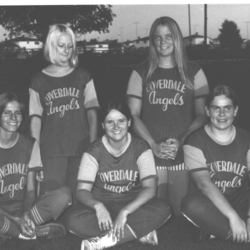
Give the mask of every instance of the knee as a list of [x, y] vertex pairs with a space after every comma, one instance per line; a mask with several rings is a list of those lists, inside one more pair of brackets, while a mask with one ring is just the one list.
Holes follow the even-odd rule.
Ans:
[[181, 204], [181, 212], [186, 215], [192, 215], [194, 212], [195, 214], [199, 211], [197, 211], [198, 208], [201, 209], [201, 205], [199, 201], [199, 200], [192, 196], [188, 195], [187, 195], [182, 199]]
[[167, 220], [171, 217], [172, 213], [172, 209], [171, 206], [169, 206], [167, 202], [161, 199], [159, 199], [159, 200], [156, 207], [156, 218], [158, 218], [159, 222], [163, 223], [167, 221], [169, 221]]
[[60, 204], [62, 205], [60, 206], [68, 206], [72, 204], [72, 194], [70, 190], [67, 186], [62, 186], [62, 187], [56, 190], [55, 189], [56, 193], [56, 194]]

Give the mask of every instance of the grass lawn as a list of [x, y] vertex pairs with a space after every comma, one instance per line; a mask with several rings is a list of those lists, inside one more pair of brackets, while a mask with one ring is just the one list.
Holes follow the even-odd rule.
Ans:
[[[195, 227], [184, 218], [178, 218], [172, 217], [170, 221], [161, 227], [158, 231], [158, 235], [159, 245], [155, 246], [139, 243], [138, 241], [132, 241], [119, 246], [113, 247], [109, 250], [174, 250], [250, 250], [250, 243], [245, 244], [241, 243], [234, 243], [223, 240], [215, 239], [206, 240], [198, 243], [193, 241], [193, 237], [195, 233]], [[16, 240], [8, 240], [1, 250], [80, 250], [81, 243], [81, 239], [78, 237], [68, 233], [66, 237], [62, 237], [49, 240], [41, 239], [36, 240], [32, 241]]]

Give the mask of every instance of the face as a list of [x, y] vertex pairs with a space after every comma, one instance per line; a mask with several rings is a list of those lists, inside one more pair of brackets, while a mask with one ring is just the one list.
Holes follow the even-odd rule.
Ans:
[[161, 25], [157, 27], [154, 36], [154, 44], [159, 57], [167, 57], [171, 56], [174, 50], [174, 46], [173, 42], [172, 35], [167, 26], [163, 26]]
[[113, 140], [111, 141], [119, 142], [126, 141], [127, 132], [131, 122], [127, 120], [126, 116], [117, 110], [114, 109], [109, 112], [109, 113], [106, 117], [104, 122], [102, 125], [105, 130], [108, 140]]
[[70, 59], [72, 55], [73, 49], [73, 43], [72, 39], [68, 34], [64, 33], [62, 33], [59, 37], [57, 43], [57, 52], [59, 59], [62, 64], [68, 64]]
[[22, 121], [22, 117], [20, 105], [18, 102], [14, 101], [10, 102], [9, 102], [6, 107], [2, 114], [1, 119], [0, 129], [6, 132], [11, 133], [17, 132], [17, 131], [20, 126]]
[[210, 118], [210, 124], [212, 129], [222, 130], [226, 130], [230, 128], [232, 125], [234, 118], [237, 114], [238, 110], [238, 106], [235, 107], [231, 99], [230, 99], [224, 95], [219, 95], [221, 96], [216, 96], [211, 103], [209, 109], [207, 106], [205, 109], [207, 114]]

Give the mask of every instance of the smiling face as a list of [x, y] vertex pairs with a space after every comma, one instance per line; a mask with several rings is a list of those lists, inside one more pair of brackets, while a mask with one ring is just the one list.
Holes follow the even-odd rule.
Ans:
[[1, 122], [0, 127], [1, 132], [13, 133], [17, 132], [17, 131], [20, 126], [22, 122], [22, 115], [20, 105], [17, 101], [11, 101], [13, 102], [9, 102], [6, 107], [2, 114], [1, 118]]
[[64, 33], [62, 33], [58, 38], [56, 47], [57, 49], [57, 53], [59, 61], [64, 65], [68, 65], [73, 52], [73, 43], [72, 39], [68, 34]]
[[154, 36], [154, 45], [159, 57], [171, 57], [174, 50], [174, 45], [172, 35], [168, 27], [166, 26], [161, 25], [156, 28]]
[[210, 117], [210, 126], [212, 130], [225, 130], [230, 129], [233, 123], [234, 119], [237, 114], [238, 110], [238, 106], [234, 106], [233, 101], [226, 96], [224, 95], [219, 95], [221, 96], [216, 96], [212, 101], [209, 107], [205, 107], [206, 114]]
[[129, 128], [131, 121], [128, 121], [128, 120], [125, 115], [124, 115], [120, 112], [118, 110], [112, 109], [108, 114], [105, 119], [103, 124], [102, 125], [105, 130], [107, 138], [110, 143], [115, 142], [117, 142], [126, 143], [127, 137], [128, 128]]

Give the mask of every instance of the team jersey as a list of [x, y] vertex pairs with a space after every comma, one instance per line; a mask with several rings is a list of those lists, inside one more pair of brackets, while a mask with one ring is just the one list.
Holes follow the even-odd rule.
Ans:
[[19, 134], [19, 137], [15, 145], [10, 148], [0, 148], [0, 205], [4, 203], [9, 202], [23, 201], [26, 189], [27, 175], [29, 171], [35, 171], [42, 170], [42, 165], [40, 155], [40, 151], [38, 143], [32, 138], [22, 134]]
[[[227, 199], [235, 199], [240, 197], [242, 192], [248, 192], [249, 188], [248, 183], [248, 173], [250, 169], [250, 133], [243, 129], [235, 127], [235, 136], [231, 143], [225, 144], [220, 144], [212, 138], [207, 127], [206, 127], [199, 130], [187, 138], [184, 147], [184, 157], [185, 163], [190, 173], [197, 171], [209, 171], [211, 180], [221, 191]], [[190, 189], [196, 188], [193, 182]]]
[[161, 142], [166, 140], [169, 138], [175, 138], [180, 139], [185, 133], [194, 119], [194, 99], [203, 97], [207, 95], [209, 91], [206, 78], [200, 66], [191, 62], [188, 63], [189, 72], [190, 71], [193, 83], [193, 88], [188, 88], [183, 82], [178, 71], [177, 67], [171, 68], [165, 68], [157, 67], [150, 80], [146, 82], [146, 76], [148, 65], [147, 61], [137, 67], [132, 73], [128, 84], [127, 95], [129, 97], [137, 98], [142, 100], [142, 120], [153, 138], [157, 142]]
[[87, 70], [80, 68], [75, 68], [68, 75], [61, 77], [50, 76], [42, 71], [35, 75], [32, 79], [30, 89], [30, 98], [29, 113], [30, 117], [37, 116], [42, 119], [42, 125], [41, 140], [40, 144], [41, 148], [41, 153], [43, 157], [73, 156], [82, 154], [82, 147], [89, 135], [89, 131], [88, 122], [86, 114], [87, 109], [99, 108], [99, 106], [93, 80]]
[[153, 154], [147, 143], [142, 139], [129, 135], [129, 140], [127, 145], [121, 155], [115, 157], [109, 150], [107, 143], [107, 138], [104, 136], [93, 143], [90, 146], [86, 153], [84, 153], [80, 166], [78, 176], [78, 182], [92, 183], [93, 185], [92, 193], [96, 199], [101, 200], [125, 200], [123, 201], [134, 199], [141, 190], [141, 182], [146, 179], [151, 178], [157, 178], [156, 169]]

